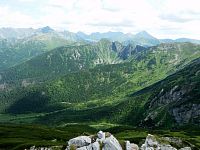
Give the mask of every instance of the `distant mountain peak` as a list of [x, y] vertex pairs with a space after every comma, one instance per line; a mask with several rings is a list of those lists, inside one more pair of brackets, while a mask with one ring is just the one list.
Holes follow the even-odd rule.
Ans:
[[139, 34], [150, 34], [146, 31], [144, 30], [139, 32], [137, 33]]
[[155, 38], [153, 36], [146, 31], [142, 31], [138, 33], [134, 36], [139, 37], [151, 38]]
[[41, 28], [40, 29], [42, 33], [49, 33], [55, 31], [53, 29], [48, 26]]

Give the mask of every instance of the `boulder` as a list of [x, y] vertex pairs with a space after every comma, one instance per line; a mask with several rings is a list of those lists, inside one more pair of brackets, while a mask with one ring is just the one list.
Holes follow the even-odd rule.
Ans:
[[154, 136], [150, 134], [148, 134], [147, 138], [146, 136], [145, 146], [148, 147], [157, 147], [158, 145], [158, 143], [155, 137], [156, 136]]
[[150, 134], [148, 134], [148, 136], [146, 138], [145, 143], [141, 146], [141, 150], [177, 150], [177, 149], [171, 146], [171, 145], [159, 143], [156, 139], [155, 136], [154, 136]]
[[85, 146], [89, 146], [87, 145], [91, 144], [91, 138], [87, 136], [80, 136], [69, 140], [68, 143], [69, 147], [72, 145], [76, 146], [77, 148]]
[[100, 150], [100, 146], [99, 142], [93, 142], [95, 143], [91, 143], [90, 145], [78, 148], [75, 150]]
[[103, 131], [99, 131], [97, 134], [97, 136], [99, 139], [103, 139], [104, 141], [105, 137], [105, 133]]
[[148, 135], [146, 138], [145, 143], [141, 146], [141, 150], [152, 150], [156, 149], [156, 150], [161, 148], [158, 147], [158, 143], [156, 139], [153, 135], [149, 134]]
[[126, 150], [139, 150], [139, 149], [138, 145], [134, 144], [135, 143], [130, 143], [130, 141], [126, 141]]
[[176, 148], [172, 147], [173, 146], [166, 144], [168, 145], [163, 144], [165, 145], [162, 144], [160, 146], [159, 144], [160, 150], [178, 150]]
[[97, 139], [96, 140], [97, 142], [101, 142], [101, 143], [105, 140], [106, 136], [105, 132], [99, 131], [97, 134]]
[[111, 136], [106, 138], [103, 142], [103, 146], [102, 150], [122, 150], [122, 148], [117, 139], [112, 135]]
[[177, 146], [178, 147], [184, 147], [184, 143], [183, 142], [180, 138], [176, 137], [162, 137], [161, 140], [163, 141], [167, 141], [165, 142], [170, 143]]
[[191, 150], [191, 147], [183, 147], [185, 148], [181, 148], [180, 150]]

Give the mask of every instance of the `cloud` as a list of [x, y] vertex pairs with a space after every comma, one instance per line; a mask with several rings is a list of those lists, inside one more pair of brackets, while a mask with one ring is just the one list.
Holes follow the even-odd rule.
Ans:
[[172, 14], [165, 14], [160, 16], [161, 19], [173, 22], [178, 22], [182, 23], [190, 21], [195, 20], [195, 18], [180, 16], [179, 16]]
[[182, 23], [197, 20], [199, 20], [200, 16], [200, 1], [198, 0], [191, 0], [187, 1], [183, 0], [165, 0], [163, 4], [162, 5], [161, 9], [159, 13], [160, 14], [159, 16], [161, 19], [173, 22]]
[[14, 11], [7, 7], [1, 7], [0, 5], [0, 26], [3, 27], [27, 27], [27, 26], [29, 27], [34, 26], [36, 21], [30, 16], [24, 14], [18, 11]]
[[190, 1], [182, 0], [136, 0], [47, 0], [43, 1], [39, 0], [0, 0], [0, 26], [23, 27], [33, 27], [35, 28], [48, 25], [57, 29], [63, 29], [75, 32], [82, 31], [88, 33], [95, 32], [118, 31], [135, 33], [142, 30], [146, 30], [158, 37], [165, 37], [170, 36], [174, 37], [186, 36], [200, 39], [200, 33], [199, 29], [200, 23], [200, 0], [188, 0]]
[[34, 2], [36, 0], [17, 0], [20, 2], [25, 2], [29, 3], [30, 2]]
[[133, 22], [128, 20], [123, 20], [125, 21], [115, 22], [102, 22], [88, 23], [87, 25], [95, 26], [99, 27], [103, 26], [104, 27], [134, 27], [135, 26]]

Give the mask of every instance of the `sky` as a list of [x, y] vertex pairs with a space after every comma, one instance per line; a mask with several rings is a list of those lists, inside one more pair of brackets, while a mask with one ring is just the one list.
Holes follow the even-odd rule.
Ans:
[[196, 39], [200, 39], [200, 0], [0, 0], [0, 27], [30, 28], [28, 27], [36, 28], [48, 26], [58, 30], [66, 30], [74, 32], [82, 31], [86, 33], [114, 31], [134, 34], [144, 30], [158, 38], [171, 38], [173, 39], [183, 37]]

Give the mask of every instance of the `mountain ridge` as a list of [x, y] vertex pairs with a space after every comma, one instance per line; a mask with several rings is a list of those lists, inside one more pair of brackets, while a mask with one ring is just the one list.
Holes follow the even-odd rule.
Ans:
[[[152, 45], [159, 44], [159, 43], [166, 42], [166, 39], [158, 39], [153, 36], [146, 31], [141, 31], [135, 34], [130, 33], [116, 32], [112, 31], [104, 32], [95, 32], [88, 34], [85, 33], [80, 31], [75, 33], [75, 32], [66, 31], [66, 30], [61, 31], [55, 30], [48, 26], [40, 28], [37, 29], [29, 28], [0, 28], [0, 38], [5, 38], [3, 39], [12, 38], [26, 38], [33, 35], [38, 34], [44, 30], [46, 29], [47, 30], [51, 32], [53, 32], [60, 35], [60, 36], [67, 35], [64, 33], [67, 33], [72, 35], [75, 37], [77, 37], [72, 41], [76, 40], [97, 41], [103, 38], [107, 38], [114, 41], [119, 41], [121, 42], [129, 40], [135, 40], [139, 38], [147, 39], [151, 39], [154, 40], [154, 42], [150, 44]], [[200, 40], [195, 39], [183, 38], [178, 38], [174, 40], [173, 39], [169, 39], [170, 42], [185, 42], [200, 43]], [[145, 43], [141, 43], [139, 44], [144, 44], [145, 46]], [[42, 32], [45, 33], [49, 33], [47, 32]], [[67, 38], [68, 40], [71, 38]], [[155, 42], [156, 38], [157, 42]], [[9, 33], [9, 35], [6, 34]], [[138, 43], [140, 42], [138, 41], [137, 41]]]

